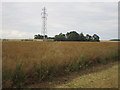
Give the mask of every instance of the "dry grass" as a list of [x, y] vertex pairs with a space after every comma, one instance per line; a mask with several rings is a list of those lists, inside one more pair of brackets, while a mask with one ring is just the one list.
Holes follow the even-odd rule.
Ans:
[[[3, 48], [2, 52], [3, 52], [2, 56], [3, 72], [4, 82], [6, 82], [10, 79], [11, 80], [10, 72], [11, 73], [13, 73], [18, 65], [22, 64], [22, 71], [27, 74], [31, 75], [32, 78], [32, 80], [36, 71], [38, 73], [36, 74], [40, 74], [39, 71], [44, 69], [47, 71], [43, 71], [44, 73], [42, 74], [47, 75], [44, 77], [47, 77], [49, 71], [51, 71], [50, 73], [56, 74], [57, 73], [64, 71], [68, 65], [69, 64], [75, 62], [75, 65], [72, 64], [72, 67], [77, 66], [78, 63], [83, 60], [87, 60], [87, 62], [92, 64], [95, 60], [99, 60], [99, 62], [104, 62], [107, 60], [108, 63], [110, 61], [108, 60], [118, 59], [116, 58], [118, 55], [118, 42], [78, 42], [28, 42], [24, 41], [20, 42], [10, 41], [11, 42], [7, 41], [2, 43], [2, 48]], [[40, 76], [38, 75], [37, 79]], [[35, 78], [33, 81], [36, 80]], [[74, 69], [73, 70], [74, 72]], [[54, 71], [56, 72], [53, 72]]]
[[115, 65], [111, 67], [108, 69], [98, 72], [92, 73], [82, 76], [80, 76], [65, 84], [56, 86], [56, 88], [118, 88], [118, 64], [115, 64]]
[[2, 41], [43, 41], [43, 39], [0, 39]]

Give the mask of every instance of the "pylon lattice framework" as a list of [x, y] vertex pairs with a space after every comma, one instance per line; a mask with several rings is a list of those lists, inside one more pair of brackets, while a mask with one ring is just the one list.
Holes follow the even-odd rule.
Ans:
[[44, 8], [43, 6], [41, 15], [42, 17], [42, 30], [43, 38], [46, 39], [46, 37], [45, 37], [47, 34], [47, 18], [48, 14], [47, 14], [45, 6]]

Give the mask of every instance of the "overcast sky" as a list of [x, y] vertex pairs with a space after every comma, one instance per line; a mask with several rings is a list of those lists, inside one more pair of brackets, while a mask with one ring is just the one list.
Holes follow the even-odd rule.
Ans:
[[33, 3], [31, 2], [3, 2], [2, 5], [2, 38], [33, 38], [35, 34], [41, 34], [41, 28], [42, 22], [41, 15], [42, 7], [45, 5], [47, 9], [48, 14], [47, 25], [47, 35], [49, 36], [53, 36], [60, 33], [65, 33], [71, 31], [76, 31], [79, 33], [83, 32], [85, 34], [91, 34], [89, 35], [97, 34], [99, 35], [101, 40], [107, 40], [115, 38], [118, 38], [118, 3], [116, 2], [55, 2], [47, 2], [43, 4], [44, 3], [38, 2], [39, 3], [35, 2]]

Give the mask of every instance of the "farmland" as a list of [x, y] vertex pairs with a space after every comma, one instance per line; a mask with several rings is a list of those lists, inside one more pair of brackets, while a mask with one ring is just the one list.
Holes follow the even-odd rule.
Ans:
[[3, 87], [21, 87], [25, 85], [33, 84], [37, 82], [45, 81], [46, 80], [54, 78], [52, 77], [57, 77], [62, 75], [67, 74], [71, 72], [82, 70], [88, 68], [97, 64], [105, 64], [109, 62], [118, 60], [118, 42], [51, 42], [23, 41], [3, 41], [2, 44], [2, 54], [3, 82]]

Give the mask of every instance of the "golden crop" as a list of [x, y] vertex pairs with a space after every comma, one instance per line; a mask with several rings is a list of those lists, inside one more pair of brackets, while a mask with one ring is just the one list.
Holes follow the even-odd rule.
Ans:
[[[17, 65], [22, 63], [23, 65], [23, 72], [29, 72], [34, 68], [32, 67], [38, 66], [38, 67], [42, 64], [40, 63], [46, 64], [47, 67], [49, 67], [53, 65], [56, 65], [62, 72], [63, 67], [70, 62], [74, 61], [76, 62], [81, 60], [82, 58], [82, 57], [87, 59], [89, 63], [90, 62], [91, 62], [95, 59], [105, 60], [103, 59], [105, 59], [109, 61], [110, 59], [114, 59], [110, 56], [116, 54], [117, 56], [118, 52], [118, 42], [46, 42], [28, 41], [4, 41], [2, 44], [2, 63], [3, 73], [6, 73], [6, 71], [13, 71], [16, 69]], [[106, 59], [107, 58], [109, 59]]]

